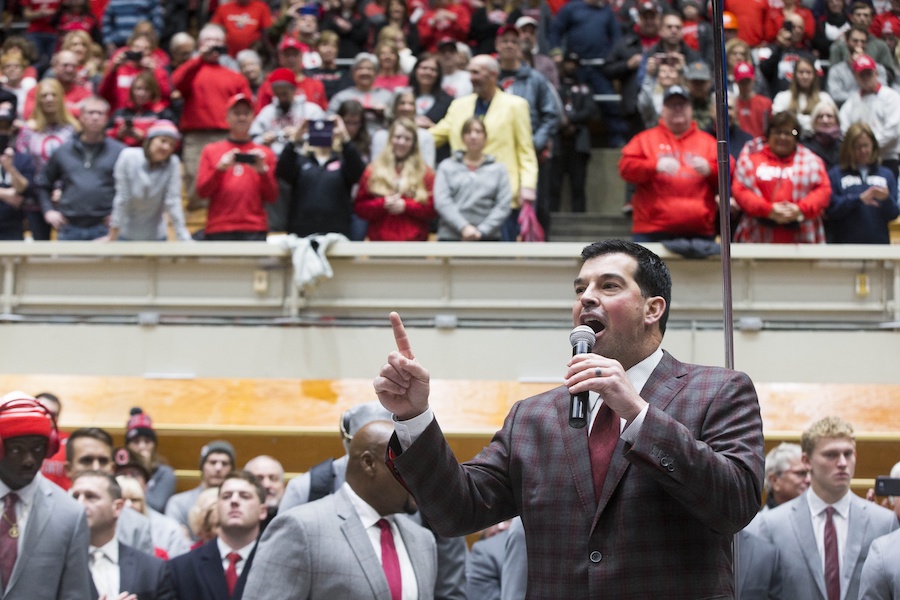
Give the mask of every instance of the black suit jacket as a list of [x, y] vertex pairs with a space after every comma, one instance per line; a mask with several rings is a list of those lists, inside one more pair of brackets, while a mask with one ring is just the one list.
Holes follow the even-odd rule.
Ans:
[[240, 600], [255, 556], [256, 546], [252, 551], [242, 571], [235, 588], [233, 596], [229, 597], [223, 568], [217, 545], [217, 540], [213, 539], [195, 550], [170, 560], [169, 564], [176, 598], [180, 600]]
[[[149, 555], [119, 542], [119, 563], [120, 591], [127, 592], [137, 595], [138, 600], [176, 600], [168, 567], [166, 562], [154, 556]], [[94, 598], [99, 597], [92, 579], [91, 584]]]

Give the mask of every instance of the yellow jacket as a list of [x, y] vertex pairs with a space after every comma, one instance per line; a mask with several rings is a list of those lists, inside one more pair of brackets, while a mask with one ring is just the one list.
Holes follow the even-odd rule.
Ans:
[[[520, 187], [536, 190], [538, 170], [538, 165], [533, 145], [529, 109], [527, 101], [519, 97], [497, 89], [483, 120], [487, 134], [487, 141], [484, 153], [492, 156], [507, 168], [512, 194], [512, 208], [519, 208], [519, 191]], [[462, 127], [465, 121], [474, 114], [477, 95], [473, 93], [454, 100], [450, 105], [444, 118], [430, 129], [437, 148], [448, 142], [452, 151], [465, 150], [462, 138]]]

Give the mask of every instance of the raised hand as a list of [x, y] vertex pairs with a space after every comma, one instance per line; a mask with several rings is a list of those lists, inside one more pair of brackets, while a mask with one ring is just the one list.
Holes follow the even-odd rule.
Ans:
[[399, 420], [407, 420], [423, 413], [428, 408], [429, 384], [430, 377], [428, 372], [416, 359], [412, 351], [406, 331], [398, 313], [390, 312], [390, 318], [397, 350], [390, 352], [387, 363], [381, 368], [379, 375], [373, 382], [376, 393], [383, 406]]

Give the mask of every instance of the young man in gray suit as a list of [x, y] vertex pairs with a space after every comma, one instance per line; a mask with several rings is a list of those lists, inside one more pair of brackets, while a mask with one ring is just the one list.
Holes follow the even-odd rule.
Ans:
[[0, 455], [0, 498], [4, 504], [0, 530], [0, 596], [5, 600], [85, 600], [91, 598], [90, 576], [88, 569], [88, 528], [82, 507], [57, 486], [43, 478], [39, 473], [43, 459], [59, 445], [56, 426], [45, 408], [34, 399], [20, 392], [14, 392], [0, 399], [0, 437], [2, 444]]
[[813, 423], [801, 436], [803, 463], [810, 470], [811, 485], [802, 495], [765, 513], [760, 524], [760, 534], [778, 548], [783, 597], [795, 600], [855, 600], [859, 598], [861, 572], [872, 541], [898, 528], [898, 521], [893, 512], [856, 496], [849, 490], [856, 463], [855, 437], [852, 426], [838, 417], [830, 416]]
[[860, 598], [867, 600], [900, 600], [900, 529], [890, 534], [880, 537], [872, 542], [861, 575]]
[[73, 498], [84, 506], [90, 532], [90, 566], [93, 588], [101, 600], [117, 600], [123, 593], [135, 596], [139, 600], [176, 600], [166, 562], [123, 544], [116, 539], [116, 523], [124, 507], [121, 488], [113, 476], [103, 471], [85, 471], [75, 477], [70, 492]]
[[384, 454], [394, 427], [387, 421], [374, 421], [359, 430], [352, 439], [345, 483], [336, 493], [279, 514], [271, 523], [260, 541], [256, 567], [251, 573], [243, 596], [243, 600], [307, 600], [345, 598], [371, 598], [379, 600], [433, 599], [436, 580], [437, 556], [433, 534], [401, 514], [415, 512], [415, 501], [393, 477], [384, 462]]

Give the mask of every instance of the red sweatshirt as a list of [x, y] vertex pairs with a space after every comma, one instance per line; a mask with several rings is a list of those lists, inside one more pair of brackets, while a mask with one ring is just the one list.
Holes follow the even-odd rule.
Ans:
[[228, 130], [228, 125], [226, 121], [227, 104], [231, 97], [240, 93], [249, 98], [253, 97], [249, 84], [244, 76], [218, 64], [204, 62], [201, 57], [194, 57], [176, 69], [172, 75], [173, 84], [181, 93], [184, 99], [184, 106], [179, 128], [183, 132], [213, 129], [218, 130]]
[[[197, 196], [209, 198], [209, 207], [205, 232], [216, 233], [237, 231], [246, 232], [268, 231], [264, 202], [274, 202], [278, 195], [278, 189], [275, 177], [276, 158], [273, 152], [266, 146], [255, 144], [251, 141], [241, 143], [226, 140], [207, 145], [202, 151], [196, 177]], [[250, 165], [237, 163], [224, 172], [219, 171], [216, 167], [223, 155], [235, 148], [244, 154], [254, 149], [263, 150], [268, 172], [260, 174]]]
[[433, 195], [434, 172], [427, 168], [424, 178], [424, 183], [428, 191], [428, 197], [426, 203], [421, 203], [412, 198], [403, 198], [406, 208], [404, 212], [397, 215], [388, 214], [384, 208], [384, 197], [375, 195], [369, 191], [369, 180], [372, 167], [368, 166], [360, 179], [355, 206], [355, 211], [358, 216], [369, 222], [368, 236], [371, 241], [427, 241], [430, 230], [431, 221], [436, 216]]

